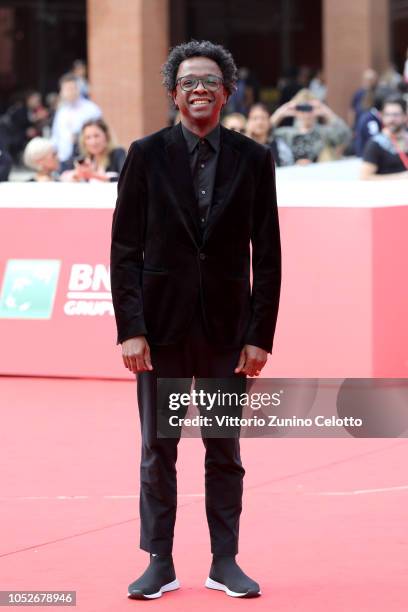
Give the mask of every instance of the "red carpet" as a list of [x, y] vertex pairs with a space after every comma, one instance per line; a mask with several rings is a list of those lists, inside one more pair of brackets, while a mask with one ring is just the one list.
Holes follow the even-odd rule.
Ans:
[[241, 441], [243, 461], [246, 469], [244, 504], [238, 560], [245, 571], [261, 583], [263, 597], [237, 602], [221, 593], [202, 587], [209, 568], [210, 554], [203, 495], [203, 446], [200, 439], [182, 439], [179, 448], [179, 503], [174, 554], [176, 569], [182, 588], [150, 604], [126, 599], [127, 587], [145, 568], [148, 555], [138, 548], [139, 529], [138, 506], [138, 468], [140, 440], [135, 383], [85, 380], [0, 378], [1, 433], [1, 494], [0, 590], [76, 590], [78, 611], [118, 612], [146, 605], [158, 606], [160, 610], [231, 609], [317, 612], [406, 611], [408, 484], [407, 472], [408, 439], [355, 440], [351, 439], [246, 439]]

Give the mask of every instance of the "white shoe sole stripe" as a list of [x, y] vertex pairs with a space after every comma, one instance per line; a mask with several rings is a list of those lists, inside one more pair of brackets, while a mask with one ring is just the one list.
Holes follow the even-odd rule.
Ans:
[[[162, 596], [162, 593], [175, 590], [179, 588], [180, 588], [180, 584], [177, 578], [175, 580], [162, 586], [158, 592], [151, 594], [143, 594], [143, 597], [149, 599], [153, 599], [158, 598]], [[128, 596], [131, 596], [133, 594], [129, 593], [128, 592]]]
[[[208, 588], [217, 590], [221, 590], [223, 591], [230, 596], [235, 597], [242, 597], [248, 594], [246, 593], [248, 592], [239, 593], [232, 591], [225, 585], [216, 581], [215, 581], [209, 577], [206, 579], [205, 586]], [[261, 591], [258, 591], [258, 594], [261, 594]]]

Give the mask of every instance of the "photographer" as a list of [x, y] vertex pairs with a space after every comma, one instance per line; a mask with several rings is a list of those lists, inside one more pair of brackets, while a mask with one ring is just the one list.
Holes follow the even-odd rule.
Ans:
[[[306, 165], [314, 162], [327, 161], [340, 158], [343, 151], [351, 139], [351, 131], [344, 121], [338, 116], [326, 105], [315, 98], [309, 90], [303, 89], [289, 102], [278, 108], [272, 115], [270, 121], [274, 131], [275, 137], [280, 137], [285, 141], [292, 151], [296, 165]], [[292, 116], [295, 120], [293, 126], [277, 127], [284, 119]]]

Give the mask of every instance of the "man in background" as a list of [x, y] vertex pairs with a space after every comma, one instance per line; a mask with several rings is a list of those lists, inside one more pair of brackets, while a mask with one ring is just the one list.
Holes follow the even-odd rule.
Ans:
[[94, 102], [81, 96], [77, 78], [74, 74], [69, 73], [60, 78], [60, 106], [56, 112], [52, 126], [52, 131], [51, 138], [57, 150], [58, 157], [61, 164], [61, 170], [67, 169], [65, 164], [73, 155], [76, 148], [78, 136], [82, 127], [88, 120], [100, 118], [102, 114], [100, 109]]
[[408, 179], [408, 141], [407, 118], [407, 105], [404, 99], [398, 96], [390, 96], [384, 102], [381, 115], [383, 127], [381, 131], [367, 142], [363, 154], [363, 161], [361, 171], [361, 178], [365, 180], [400, 179]]

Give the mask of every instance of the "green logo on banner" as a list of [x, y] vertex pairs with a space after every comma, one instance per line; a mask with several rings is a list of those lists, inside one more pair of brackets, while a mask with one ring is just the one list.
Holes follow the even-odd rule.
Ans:
[[51, 318], [60, 267], [60, 260], [41, 259], [33, 260], [14, 259], [7, 262], [0, 299], [0, 318], [33, 319], [47, 319]]

